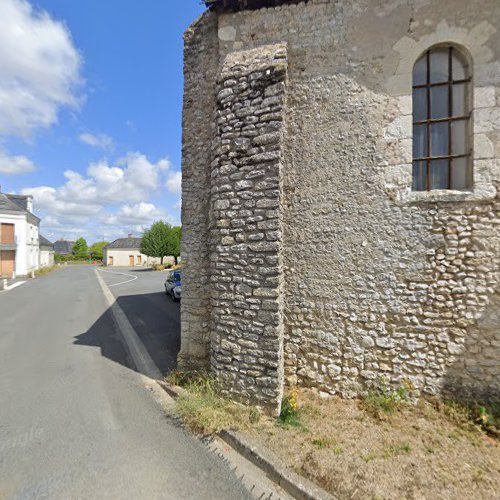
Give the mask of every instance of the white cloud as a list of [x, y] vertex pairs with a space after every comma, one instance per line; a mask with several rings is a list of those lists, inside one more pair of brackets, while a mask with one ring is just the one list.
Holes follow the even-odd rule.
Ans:
[[69, 31], [63, 23], [53, 20], [46, 11], [36, 10], [25, 0], [0, 0], [0, 19], [2, 20], [0, 32], [0, 134], [28, 137], [33, 130], [39, 127], [48, 127], [56, 122], [59, 108], [63, 106], [78, 107], [79, 100], [76, 94], [76, 89], [81, 82], [80, 76], [81, 58], [74, 46]]
[[112, 138], [104, 134], [97, 134], [97, 135], [86, 132], [79, 135], [79, 140], [84, 143], [90, 146], [105, 150], [109, 150], [109, 151], [113, 150], [114, 146]]
[[58, 187], [40, 186], [22, 189], [22, 194], [33, 194], [35, 212], [41, 215], [43, 230], [50, 234], [80, 234], [83, 230], [97, 237], [103, 236], [108, 239], [125, 235], [130, 232], [138, 235], [155, 220], [163, 219], [173, 224], [179, 224], [178, 215], [173, 216], [149, 202], [150, 197], [159, 192], [159, 188], [164, 185], [170, 163], [168, 159], [164, 158], [155, 163], [139, 152], [131, 152], [114, 164], [103, 161], [89, 165], [85, 174], [70, 170], [64, 171], [65, 183]]
[[175, 171], [177, 172], [172, 172], [168, 177], [166, 182], [166, 186], [170, 193], [175, 194], [180, 194], [182, 190], [181, 188], [182, 176], [181, 172], [179, 171]]
[[34, 164], [31, 160], [24, 156], [13, 156], [9, 155], [6, 151], [0, 148], [0, 173], [7, 175], [19, 175], [28, 173], [32, 172], [36, 169]]

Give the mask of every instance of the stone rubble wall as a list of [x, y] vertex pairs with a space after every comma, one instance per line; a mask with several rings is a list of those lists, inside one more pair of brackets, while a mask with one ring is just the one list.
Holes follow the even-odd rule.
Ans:
[[211, 241], [210, 265], [212, 296], [212, 368], [225, 382], [225, 387], [240, 398], [257, 403], [276, 411], [281, 402], [283, 386], [283, 354], [282, 275], [281, 180], [283, 120], [287, 63], [285, 45], [271, 45], [252, 50], [232, 53], [225, 58], [218, 80], [216, 114], [218, 134], [213, 143], [214, 159], [211, 165]]
[[[199, 177], [199, 185], [184, 180], [183, 188], [204, 199], [212, 188], [210, 231], [195, 225], [187, 236], [195, 247], [210, 239], [210, 273], [227, 285], [212, 295], [212, 364], [217, 371], [232, 373], [232, 390], [258, 402], [268, 397], [247, 373], [260, 338], [235, 327], [257, 322], [273, 327], [272, 345], [280, 352], [280, 328], [284, 337], [284, 375], [286, 384], [313, 387], [326, 394], [355, 395], [383, 379], [396, 386], [408, 378], [419, 392], [430, 394], [458, 394], [496, 400], [500, 393], [500, 219], [499, 214], [500, 150], [500, 3], [496, 0], [393, 0], [387, 3], [371, 0], [310, 0], [306, 3], [219, 15], [208, 40], [218, 37], [218, 48], [196, 64], [187, 61], [187, 73], [193, 82], [200, 78], [200, 69], [211, 65], [210, 74], [223, 72], [233, 57], [275, 44], [287, 44], [286, 105], [280, 109], [282, 142], [274, 145], [279, 152], [279, 189], [271, 196], [279, 200], [280, 242], [270, 255], [283, 261], [271, 282], [279, 296], [272, 296], [274, 321], [257, 320], [268, 299], [247, 295], [253, 308], [239, 308], [234, 278], [253, 279], [261, 288], [266, 275], [257, 267], [249, 278], [246, 265], [235, 267], [239, 254], [237, 236], [216, 226], [230, 206], [214, 204], [222, 200], [218, 182]], [[473, 82], [471, 93], [474, 187], [471, 193], [440, 191], [419, 194], [411, 191], [412, 123], [411, 81], [413, 64], [426, 49], [440, 43], [452, 43], [470, 57]], [[185, 152], [204, 160], [194, 166], [207, 176], [207, 142], [196, 143], [198, 129], [186, 121]], [[210, 111], [214, 125], [217, 113], [236, 104], [217, 93], [219, 102], [211, 101], [208, 89], [198, 101], [205, 121]], [[256, 185], [241, 185], [247, 200], [238, 193], [235, 179], [228, 183], [237, 207], [263, 190]], [[249, 154], [236, 143], [222, 154], [247, 161]], [[208, 272], [199, 261], [191, 261], [190, 278]], [[273, 388], [279, 386], [280, 366], [267, 373]], [[254, 223], [247, 220], [239, 229], [245, 238], [253, 233]], [[197, 328], [195, 321], [182, 331], [183, 344]], [[229, 260], [227, 270], [214, 268], [221, 255]], [[183, 207], [183, 217], [199, 213]], [[214, 149], [209, 161], [219, 160], [218, 149]], [[183, 313], [191, 314], [192, 307], [183, 303]], [[231, 270], [231, 281], [222, 273]], [[219, 92], [225, 89], [219, 76]], [[226, 319], [236, 324], [222, 325]]]
[[181, 247], [182, 263], [181, 348], [178, 358], [179, 367], [185, 369], [200, 369], [209, 368], [210, 330], [209, 226], [211, 144], [216, 130], [214, 121], [215, 93], [218, 65], [217, 15], [208, 12], [189, 28], [185, 35], [184, 72], [185, 79], [183, 109], [182, 176], [182, 223], [183, 231]]

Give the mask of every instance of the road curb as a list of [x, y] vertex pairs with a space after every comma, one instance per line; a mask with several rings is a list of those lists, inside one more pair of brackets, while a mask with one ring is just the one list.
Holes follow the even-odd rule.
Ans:
[[[267, 449], [253, 442], [247, 437], [238, 432], [227, 430], [223, 430], [216, 435], [241, 455], [259, 468], [276, 484], [293, 497], [299, 500], [335, 500], [335, 497], [309, 480], [282, 465], [282, 461]], [[174, 399], [180, 396], [189, 395], [186, 390], [178, 386], [174, 386], [162, 381], [158, 381], [159, 385]]]

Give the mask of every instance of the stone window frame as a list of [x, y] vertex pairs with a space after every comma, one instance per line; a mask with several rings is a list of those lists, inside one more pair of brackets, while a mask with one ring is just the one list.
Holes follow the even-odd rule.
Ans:
[[[484, 67], [483, 52], [485, 48], [482, 44], [476, 42], [477, 37], [469, 36], [465, 37], [449, 28], [449, 33], [456, 36], [441, 36], [436, 32], [418, 41], [407, 37], [393, 48], [400, 54], [400, 61], [394, 75], [387, 80], [387, 92], [396, 99], [399, 115], [385, 126], [384, 138], [391, 145], [393, 153], [388, 153], [387, 160], [383, 162], [385, 187], [389, 196], [398, 204], [437, 202], [461, 202], [490, 200], [495, 198], [497, 191], [492, 180], [497, 177], [496, 172], [500, 166], [499, 162], [490, 151], [491, 147], [484, 139], [483, 127], [476, 128], [477, 118], [494, 107], [494, 88], [476, 80], [476, 67], [479, 60]], [[452, 46], [460, 51], [468, 62], [471, 79], [469, 93], [471, 117], [469, 121], [471, 160], [473, 175], [473, 185], [471, 191], [459, 191], [444, 189], [439, 189], [428, 191], [413, 191], [412, 161], [413, 157], [413, 118], [412, 93], [413, 68], [416, 61], [428, 50], [440, 46]]]

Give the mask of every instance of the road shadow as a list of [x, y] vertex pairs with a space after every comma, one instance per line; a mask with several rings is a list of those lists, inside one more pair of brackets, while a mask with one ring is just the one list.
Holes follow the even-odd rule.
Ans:
[[[174, 303], [162, 291], [157, 293], [141, 294], [122, 296], [116, 299], [151, 357], [162, 374], [165, 375], [176, 367], [177, 355], [180, 349], [180, 308], [178, 303]], [[83, 345], [100, 347], [103, 356], [136, 371], [139, 371], [133, 362], [125, 342], [115, 322], [110, 309], [108, 309], [92, 326], [89, 330], [75, 337], [73, 345]]]

